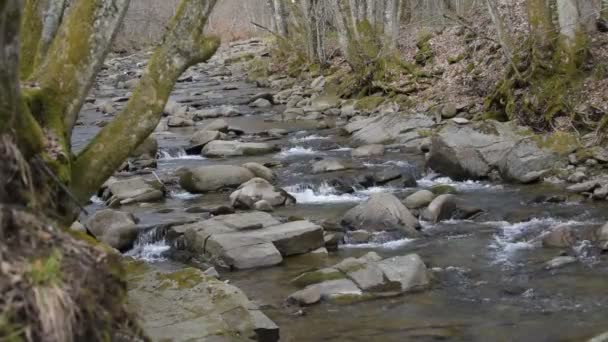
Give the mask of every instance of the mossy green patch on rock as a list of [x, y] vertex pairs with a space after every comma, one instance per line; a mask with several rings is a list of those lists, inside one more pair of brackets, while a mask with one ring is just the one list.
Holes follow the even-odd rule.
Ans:
[[433, 194], [437, 195], [452, 194], [456, 194], [457, 192], [456, 188], [450, 185], [444, 184], [438, 184], [431, 187], [430, 190]]
[[416, 52], [415, 59], [416, 63], [423, 66], [433, 59], [435, 54], [430, 43], [430, 41], [433, 36], [432, 33], [424, 32], [419, 35], [416, 45], [418, 49], [417, 54]]
[[170, 273], [157, 273], [157, 279], [161, 281], [159, 288], [163, 290], [170, 288], [187, 289], [192, 288], [204, 281], [204, 277], [199, 269], [192, 268], [186, 268], [181, 270]]
[[571, 153], [577, 150], [580, 146], [580, 142], [576, 135], [572, 133], [558, 131], [553, 133], [542, 136], [538, 135], [533, 138], [537, 143], [540, 148], [546, 148], [551, 150], [561, 155], [566, 155]]
[[237, 56], [231, 57], [226, 59], [224, 63], [226, 65], [230, 65], [243, 62], [249, 61], [254, 59], [255, 55], [252, 53], [246, 53]]
[[48, 257], [44, 258], [38, 258], [31, 263], [30, 267], [29, 277], [33, 283], [38, 286], [50, 286], [59, 285], [62, 281], [62, 272], [61, 270], [62, 256], [59, 250], [54, 249]]
[[333, 280], [345, 279], [346, 277], [343, 273], [338, 270], [332, 269], [325, 269], [311, 272], [307, 272], [293, 279], [292, 282], [296, 285], [304, 287], [313, 284], [321, 283], [321, 282]]
[[367, 96], [357, 101], [355, 105], [355, 109], [360, 111], [367, 112], [371, 112], [381, 105], [384, 101], [384, 97], [378, 96]]

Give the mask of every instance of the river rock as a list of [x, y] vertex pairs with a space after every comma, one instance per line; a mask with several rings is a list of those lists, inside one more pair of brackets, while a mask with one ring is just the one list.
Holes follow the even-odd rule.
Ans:
[[452, 118], [457, 115], [458, 111], [457, 106], [453, 103], [448, 103], [443, 105], [440, 112], [441, 112], [441, 116], [446, 119], [448, 119]]
[[227, 122], [223, 119], [216, 119], [205, 126], [200, 130], [203, 131], [218, 131], [222, 133], [227, 133], [229, 127]]
[[425, 134], [420, 135], [423, 131], [430, 129], [435, 125], [434, 120], [430, 117], [422, 114], [408, 115], [401, 113], [393, 113], [368, 118], [350, 123], [344, 129], [352, 135], [352, 139], [360, 145], [396, 143], [411, 147], [417, 147], [421, 141], [425, 138]]
[[322, 300], [368, 298], [380, 297], [417, 291], [429, 288], [430, 280], [426, 266], [418, 255], [414, 254], [399, 256], [383, 260], [373, 251], [357, 259], [348, 258], [332, 267], [305, 273], [293, 280], [295, 284], [306, 287], [302, 290], [296, 292], [288, 297], [288, 301], [297, 304], [310, 305]]
[[210, 142], [216, 140], [220, 139], [221, 133], [218, 131], [200, 130], [193, 135], [190, 140], [190, 145], [185, 150], [190, 154], [199, 154], [204, 146]]
[[240, 186], [237, 190], [230, 195], [231, 205], [236, 208], [253, 209], [258, 201], [265, 201], [273, 207], [295, 204], [295, 199], [284, 190], [270, 184], [267, 180], [260, 178], [253, 178]]
[[185, 116], [188, 110], [188, 108], [187, 107], [176, 102], [169, 100], [166, 104], [163, 112], [169, 116]]
[[175, 127], [173, 128], [181, 127], [185, 127], [194, 126], [194, 121], [186, 117], [182, 116], [171, 116], [168, 118], [167, 125], [169, 127]]
[[554, 228], [549, 232], [542, 236], [542, 243], [543, 247], [554, 248], [561, 248], [572, 247], [576, 243], [577, 239], [571, 227], [563, 225]]
[[265, 200], [260, 200], [256, 202], [255, 202], [253, 206], [253, 209], [260, 211], [266, 212], [270, 212], [274, 211], [274, 208], [271, 203]]
[[427, 209], [427, 217], [431, 222], [435, 223], [439, 222], [443, 220], [451, 219], [454, 213], [457, 209], [456, 196], [449, 194], [441, 195], [435, 198], [429, 205]]
[[315, 162], [312, 167], [312, 172], [316, 174], [330, 172], [341, 171], [349, 169], [353, 167], [347, 162], [336, 159], [332, 159], [328, 158]]
[[274, 172], [269, 168], [258, 163], [250, 162], [251, 163], [246, 163], [242, 165], [245, 169], [246, 168], [252, 172], [255, 176], [266, 180], [267, 181], [272, 183], [276, 181], [276, 176]]
[[368, 201], [362, 203], [348, 211], [342, 219], [342, 224], [352, 230], [357, 230], [361, 229], [374, 232], [377, 231], [398, 231], [409, 237], [415, 237], [420, 235], [417, 230], [420, 226], [419, 222], [399, 200], [394, 195], [387, 193], [377, 193], [371, 195]]
[[240, 270], [263, 267], [273, 266], [281, 263], [283, 259], [280, 253], [273, 244], [265, 239], [251, 235], [235, 234], [216, 234], [212, 235], [206, 240], [204, 253], [209, 260], [221, 267]]
[[180, 170], [181, 172], [179, 183], [182, 188], [192, 193], [200, 193], [216, 191], [226, 188], [235, 188], [255, 177], [253, 173], [247, 169], [242, 167], [229, 165], [211, 165], [192, 168], [187, 168]]
[[131, 151], [130, 157], [140, 159], [155, 159], [158, 151], [158, 143], [156, 139], [152, 137], [147, 137], [132, 153]]
[[404, 202], [405, 206], [410, 209], [417, 209], [428, 206], [432, 202], [436, 195], [432, 192], [427, 190], [421, 190], [407, 197]]
[[259, 98], [251, 103], [250, 105], [251, 107], [262, 108], [267, 108], [272, 106], [272, 103], [268, 100], [263, 98]]
[[240, 142], [238, 141], [225, 141], [215, 140], [207, 144], [202, 150], [202, 155], [209, 157], [224, 157], [249, 156], [262, 155], [278, 151], [277, 146], [271, 144], [265, 143]]
[[574, 257], [568, 256], [561, 256], [553, 259], [549, 261], [545, 264], [545, 268], [550, 270], [560, 268], [565, 266], [576, 262], [578, 260]]
[[510, 150], [499, 164], [500, 172], [503, 179], [524, 184], [534, 182], [538, 180], [553, 169], [558, 169], [565, 166], [565, 157], [563, 161], [558, 154], [547, 149], [543, 149], [539, 148], [538, 143], [531, 138], [527, 138], [520, 141], [514, 146]]
[[567, 187], [567, 190], [571, 192], [579, 193], [586, 192], [592, 192], [598, 187], [601, 185], [599, 180], [595, 179], [589, 181], [577, 184]]
[[223, 117], [233, 117], [242, 115], [235, 107], [226, 105], [222, 105], [224, 106], [203, 109], [193, 112], [193, 120], [197, 121], [214, 118]]
[[132, 214], [125, 212], [109, 209], [105, 209], [95, 212], [89, 219], [87, 223], [88, 230], [97, 240], [106, 244], [123, 252], [131, 248], [138, 234], [138, 229], [136, 225], [136, 221]]
[[385, 152], [385, 148], [384, 145], [379, 144], [376, 144], [372, 145], [365, 145], [357, 148], [352, 151], [351, 154], [353, 158], [365, 158], [383, 156]]
[[150, 338], [155, 341], [239, 341], [254, 340], [268, 342], [279, 342], [279, 328], [238, 288], [208, 275], [197, 269], [187, 268], [171, 272], [163, 271], [159, 272], [143, 264], [128, 267], [138, 270], [127, 275], [129, 291], [129, 304], [137, 315], [143, 329]]
[[108, 191], [103, 193], [105, 194], [104, 198], [107, 204], [112, 207], [141, 202], [153, 202], [161, 200], [164, 196], [164, 189], [162, 185], [157, 182], [149, 182], [140, 177], [131, 178], [122, 180], [117, 180], [107, 183], [108, 187], [107, 186]]

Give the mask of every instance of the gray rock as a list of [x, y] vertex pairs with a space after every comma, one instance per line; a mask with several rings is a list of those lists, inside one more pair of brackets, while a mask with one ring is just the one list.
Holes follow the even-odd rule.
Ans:
[[164, 196], [163, 186], [156, 182], [149, 182], [140, 177], [128, 178], [130, 179], [112, 181], [108, 183], [108, 189], [106, 201], [108, 205], [113, 207], [121, 205], [124, 205], [141, 202], [154, 202], [162, 199]]
[[578, 260], [574, 257], [568, 256], [560, 256], [562, 257], [557, 257], [551, 260], [546, 263], [545, 268], [550, 270], [560, 268], [565, 266], [576, 262]]
[[537, 181], [546, 173], [553, 169], [559, 169], [566, 166], [565, 159], [561, 160], [558, 154], [547, 149], [543, 149], [539, 148], [538, 143], [531, 138], [527, 138], [520, 141], [506, 154], [504, 159], [499, 165], [501, 175], [504, 179], [521, 183], [529, 183]]
[[316, 174], [330, 172], [340, 171], [347, 170], [352, 168], [350, 164], [346, 162], [336, 159], [330, 159], [328, 158], [315, 162], [312, 167], [312, 172]]
[[577, 184], [567, 187], [567, 190], [571, 192], [579, 193], [586, 192], [593, 192], [596, 188], [600, 186], [600, 181], [596, 179]]
[[456, 202], [456, 196], [449, 194], [441, 195], [435, 198], [429, 205], [427, 210], [428, 216], [429, 221], [435, 223], [439, 222], [443, 220], [451, 219], [458, 206]]
[[271, 153], [278, 151], [278, 148], [274, 145], [266, 143], [256, 143], [232, 141], [224, 141], [216, 140], [209, 143], [203, 148], [202, 153], [204, 156], [211, 157], [224, 157], [247, 156], [261, 155]]
[[204, 274], [211, 277], [218, 279], [220, 278], [220, 274], [218, 272], [214, 267], [211, 267], [202, 273]]
[[453, 103], [448, 103], [444, 105], [443, 105], [441, 109], [441, 115], [442, 117], [447, 119], [452, 118], [457, 115], [458, 111], [457, 106]]
[[419, 222], [399, 200], [391, 194], [385, 193], [371, 194], [369, 201], [360, 204], [347, 212], [342, 220], [342, 224], [348, 227], [352, 230], [357, 230], [361, 229], [369, 231], [398, 231], [409, 237], [415, 237], [420, 235], [417, 230], [420, 226]]
[[182, 116], [182, 117], [186, 115], [188, 108], [176, 102], [172, 101], [168, 101], [165, 106], [164, 111], [164, 113], [170, 116]]
[[70, 230], [73, 231], [77, 232], [86, 233], [86, 228], [83, 224], [78, 221], [74, 221], [70, 227]]
[[263, 98], [259, 98], [251, 103], [250, 105], [251, 107], [262, 108], [267, 108], [272, 106], [272, 103], [268, 100]]
[[158, 148], [158, 143], [155, 138], [151, 137], [147, 137], [132, 153], [131, 151], [130, 157], [134, 158], [145, 159], [156, 159]]
[[227, 133], [229, 127], [227, 122], [223, 119], [216, 119], [205, 126], [200, 130], [203, 131], [218, 131], [223, 133]]
[[253, 339], [258, 341], [273, 342], [279, 341], [279, 328], [267, 317], [238, 288], [207, 275], [197, 269], [187, 268], [169, 273], [159, 272], [144, 265], [137, 265], [144, 271], [128, 274], [129, 304], [136, 312], [143, 329], [150, 338], [155, 341], [242, 341]]
[[281, 118], [285, 121], [291, 121], [299, 119], [297, 118], [304, 115], [304, 110], [300, 108], [287, 108], [283, 113]]
[[180, 186], [186, 190], [193, 193], [200, 193], [216, 191], [226, 188], [236, 188], [242, 184], [254, 178], [254, 174], [247, 169], [242, 167], [229, 165], [212, 165], [193, 168], [182, 169], [179, 181]]
[[319, 286], [312, 286], [296, 292], [292, 294], [287, 298], [287, 303], [302, 306], [306, 306], [318, 303], [321, 299], [321, 292]]
[[223, 117], [233, 117], [242, 115], [236, 108], [231, 106], [223, 105], [223, 106], [212, 108], [208, 108], [196, 111], [193, 114], [193, 119], [198, 121], [207, 119]]
[[542, 243], [543, 247], [554, 248], [561, 248], [572, 247], [576, 243], [577, 239], [571, 227], [562, 225], [554, 228], [549, 232], [542, 236]]
[[266, 212], [270, 212], [274, 211], [274, 207], [271, 204], [271, 203], [265, 200], [261, 200], [253, 204], [253, 209], [260, 211]]
[[193, 135], [190, 140], [190, 146], [186, 149], [195, 153], [199, 153], [205, 145], [212, 141], [220, 139], [221, 133], [218, 131], [200, 130]]
[[248, 169], [249, 170], [257, 177], [267, 180], [267, 181], [272, 183], [276, 181], [276, 176], [274, 172], [269, 168], [262, 165], [258, 163], [250, 162], [251, 163], [246, 163], [242, 165], [243, 167]]
[[578, 183], [583, 182], [586, 178], [586, 176], [584, 172], [576, 171], [578, 172], [575, 172], [571, 175], [568, 178], [568, 182], [573, 183]]
[[230, 234], [213, 234], [206, 240], [205, 247], [205, 255], [214, 263], [220, 266], [231, 269], [246, 269], [273, 266], [281, 263], [283, 259], [281, 254], [273, 244], [267, 240], [250, 234], [228, 233]]
[[603, 200], [607, 198], [608, 196], [608, 184], [607, 184], [595, 189], [593, 193], [593, 199], [599, 200]]
[[432, 128], [435, 124], [432, 118], [422, 114], [410, 115], [405, 115], [401, 113], [396, 113], [372, 117], [365, 119], [356, 121], [347, 125], [345, 128], [346, 132], [353, 134], [352, 139], [358, 144], [363, 145], [376, 144], [397, 143], [416, 148], [425, 137], [419, 133], [427, 129]]
[[353, 150], [352, 150], [351, 154], [353, 158], [367, 158], [372, 157], [383, 156], [385, 152], [385, 149], [384, 145], [376, 144], [374, 145], [367, 145], [359, 147]]
[[105, 209], [96, 212], [88, 219], [87, 226], [88, 230], [97, 240], [121, 251], [125, 251], [131, 248], [138, 234], [138, 229], [136, 225], [136, 221], [132, 214], [125, 212], [109, 209]]
[[390, 285], [395, 285], [402, 292], [406, 292], [417, 291], [428, 288], [430, 284], [427, 267], [417, 254], [408, 254], [410, 255], [394, 257], [380, 261], [378, 265], [383, 272]]
[[284, 190], [273, 185], [261, 178], [253, 178], [240, 186], [237, 190], [230, 195], [231, 205], [236, 208], [253, 209], [255, 204], [256, 203], [263, 200], [273, 207], [295, 204], [295, 199]]
[[433, 200], [435, 196], [432, 191], [425, 190], [421, 190], [407, 197], [404, 202], [405, 206], [410, 209], [417, 209], [428, 206]]
[[364, 230], [354, 230], [356, 231], [351, 231], [347, 232], [346, 236], [348, 243], [359, 244], [365, 243], [369, 242], [372, 236], [371, 232]]
[[169, 127], [185, 127], [194, 126], [195, 124], [193, 120], [182, 116], [171, 116], [168, 118], [167, 125]]

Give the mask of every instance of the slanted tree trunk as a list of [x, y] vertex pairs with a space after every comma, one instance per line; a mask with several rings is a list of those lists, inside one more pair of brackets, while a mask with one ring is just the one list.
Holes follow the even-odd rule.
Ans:
[[555, 28], [552, 19], [551, 8], [546, 0], [527, 0], [527, 10], [528, 20], [530, 27], [530, 32], [533, 55], [537, 61], [543, 63], [550, 59], [554, 50], [553, 46], [556, 36]]
[[560, 30], [559, 49], [559, 54], [562, 70], [569, 73], [576, 71], [583, 62], [587, 56], [588, 50], [588, 37], [581, 16], [579, 9], [579, 1], [575, 0], [557, 0], [557, 6]]

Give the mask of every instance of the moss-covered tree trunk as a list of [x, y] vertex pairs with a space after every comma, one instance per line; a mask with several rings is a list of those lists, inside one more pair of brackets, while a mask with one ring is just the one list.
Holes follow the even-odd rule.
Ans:
[[601, 5], [600, 16], [604, 21], [608, 23], [608, 0], [601, 0]]
[[552, 58], [556, 33], [552, 18], [551, 8], [547, 0], [527, 0], [526, 8], [527, 7], [528, 22], [530, 26], [530, 36], [533, 55], [536, 63], [547, 64]]
[[184, 0], [175, 15], [162, 45], [157, 49], [149, 63], [147, 69], [124, 110], [118, 114], [114, 120], [110, 122], [76, 158], [72, 172], [72, 190], [80, 201], [86, 201], [115, 171], [135, 148], [152, 133], [158, 124], [164, 108], [174, 85], [178, 78], [188, 67], [207, 60], [214, 54], [219, 45], [218, 38], [206, 38], [203, 34], [203, 29], [216, 0], [205, 1], [195, 0]]
[[587, 57], [588, 51], [588, 36], [581, 15], [579, 4], [580, 1], [590, 1], [588, 0], [557, 0], [557, 4], [559, 23], [559, 38], [558, 49], [560, 64], [562, 72], [570, 74], [575, 72]]

